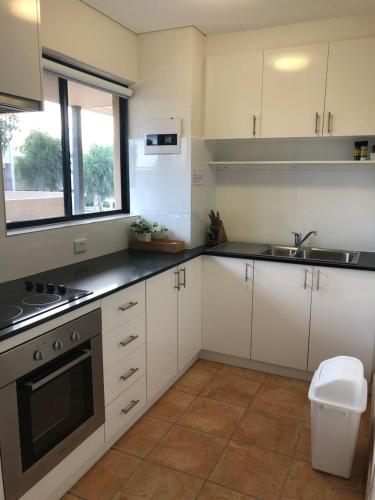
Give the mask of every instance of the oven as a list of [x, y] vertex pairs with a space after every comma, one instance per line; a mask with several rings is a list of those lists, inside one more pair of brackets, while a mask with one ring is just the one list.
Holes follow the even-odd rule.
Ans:
[[0, 356], [0, 449], [6, 500], [14, 500], [20, 497], [104, 423], [104, 403], [101, 328], [101, 311], [97, 309], [5, 353]]

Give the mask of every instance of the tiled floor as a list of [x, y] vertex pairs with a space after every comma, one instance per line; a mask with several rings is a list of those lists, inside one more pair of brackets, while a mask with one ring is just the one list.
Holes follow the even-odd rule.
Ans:
[[147, 499], [168, 500], [244, 500], [248, 499], [283, 500], [358, 500], [362, 498], [367, 457], [367, 413], [362, 418], [352, 479], [346, 480], [315, 471], [310, 466], [310, 438], [309, 405], [307, 397], [308, 383], [300, 381], [199, 360], [114, 446], [62, 499], [133, 500]]

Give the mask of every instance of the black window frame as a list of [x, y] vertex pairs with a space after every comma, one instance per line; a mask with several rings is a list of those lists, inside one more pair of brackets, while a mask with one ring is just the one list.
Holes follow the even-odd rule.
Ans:
[[[129, 159], [128, 134], [128, 99], [119, 96], [119, 136], [121, 183], [121, 207], [120, 209], [82, 214], [73, 214], [71, 175], [70, 144], [69, 135], [68, 104], [68, 83], [70, 80], [64, 77], [57, 76], [58, 80], [61, 115], [61, 135], [62, 157], [63, 183], [64, 207], [65, 215], [60, 217], [45, 218], [29, 220], [6, 222], [6, 226], [7, 230], [12, 230], [65, 223], [88, 219], [107, 217], [124, 214], [125, 215], [130, 213]], [[119, 83], [105, 77], [82, 69], [73, 65], [61, 62], [57, 59], [43, 55], [44, 58], [50, 59], [61, 64], [113, 83]]]

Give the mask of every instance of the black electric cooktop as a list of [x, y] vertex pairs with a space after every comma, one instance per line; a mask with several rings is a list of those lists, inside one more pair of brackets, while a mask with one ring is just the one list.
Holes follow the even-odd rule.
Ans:
[[47, 283], [28, 281], [23, 282], [17, 281], [12, 285], [8, 284], [5, 293], [0, 289], [0, 330], [67, 303], [93, 293], [91, 291], [69, 288], [62, 284]]

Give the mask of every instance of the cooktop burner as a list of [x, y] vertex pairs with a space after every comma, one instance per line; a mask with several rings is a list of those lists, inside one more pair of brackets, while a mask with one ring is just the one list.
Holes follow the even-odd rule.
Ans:
[[28, 319], [52, 309], [83, 297], [92, 293], [91, 291], [70, 288], [62, 284], [35, 282], [29, 280], [24, 282], [18, 280], [13, 283], [8, 283], [3, 286], [0, 285], [0, 330], [4, 329], [15, 324]]
[[22, 314], [23, 311], [21, 307], [17, 306], [9, 305], [0, 305], [0, 324], [5, 321], [9, 321], [13, 320]]
[[57, 303], [58, 302], [62, 300], [62, 296], [55, 294], [36, 294], [38, 295], [33, 295], [29, 297], [24, 298], [22, 301], [23, 304], [33, 306], [40, 306]]

